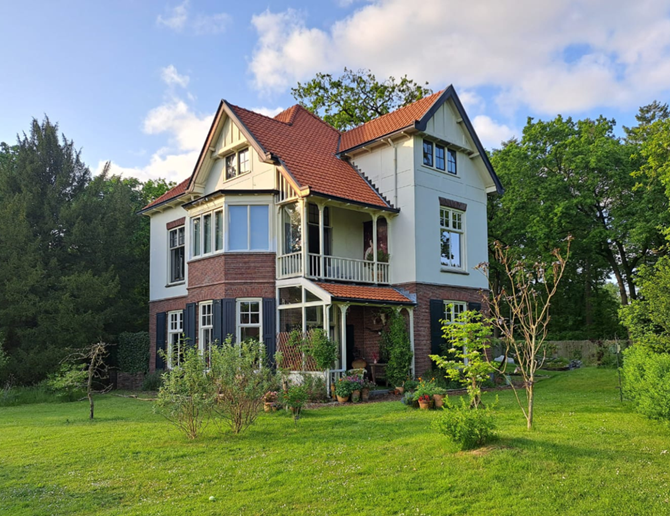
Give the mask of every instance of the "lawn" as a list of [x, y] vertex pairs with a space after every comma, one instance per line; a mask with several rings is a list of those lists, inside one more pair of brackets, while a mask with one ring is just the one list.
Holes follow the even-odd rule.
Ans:
[[670, 514], [670, 431], [665, 425], [647, 420], [619, 402], [616, 371], [591, 368], [553, 374], [537, 386], [536, 428], [529, 433], [511, 392], [500, 392], [498, 414], [500, 438], [494, 445], [476, 452], [461, 452], [431, 429], [431, 421], [440, 415], [435, 411], [417, 411], [394, 402], [310, 410], [295, 426], [287, 413], [262, 414], [255, 426], [242, 436], [222, 435], [210, 427], [200, 440], [189, 442], [152, 411], [150, 402], [110, 396], [102, 397], [96, 407], [97, 420], [88, 422], [86, 402], [39, 404], [0, 408], [0, 514], [22, 515], [63, 514], [307, 514], [436, 515], [491, 514], [497, 515], [582, 514], [623, 515]]

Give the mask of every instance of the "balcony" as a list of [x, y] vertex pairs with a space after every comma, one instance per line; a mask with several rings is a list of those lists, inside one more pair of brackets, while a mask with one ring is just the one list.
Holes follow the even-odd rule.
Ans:
[[[390, 284], [388, 263], [357, 259], [316, 254], [309, 253], [307, 257], [307, 272], [304, 276], [312, 279], [321, 280], [344, 281], [359, 283], [382, 284]], [[303, 276], [303, 255], [301, 251], [277, 257], [277, 279], [282, 279]]]

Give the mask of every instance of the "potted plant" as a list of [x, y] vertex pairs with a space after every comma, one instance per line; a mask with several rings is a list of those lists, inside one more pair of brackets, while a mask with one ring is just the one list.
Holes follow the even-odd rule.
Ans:
[[352, 386], [350, 381], [340, 378], [335, 386], [335, 392], [337, 399], [339, 403], [346, 403], [349, 399], [352, 392]]
[[418, 399], [420, 409], [425, 410], [429, 409], [431, 405], [431, 400], [429, 395], [421, 395]]
[[263, 398], [264, 404], [264, 412], [270, 412], [273, 410], [273, 406], [278, 398], [278, 393], [275, 391], [269, 391], [264, 394]]
[[435, 392], [433, 395], [433, 399], [435, 407], [436, 408], [442, 408], [444, 405], [444, 398], [446, 395], [446, 390], [442, 388], [438, 387], [437, 386]]
[[434, 379], [429, 380], [431, 381], [426, 381], [419, 377], [419, 381], [416, 387], [414, 394], [414, 399], [418, 401], [421, 406], [421, 399], [427, 399], [430, 405], [434, 399], [434, 395], [440, 391], [440, 389], [436, 384]]
[[370, 391], [376, 388], [376, 384], [374, 382], [365, 380], [363, 384], [361, 390], [361, 400], [365, 402], [369, 400], [369, 395]]
[[360, 400], [360, 396], [359, 392], [361, 391], [354, 391], [351, 396], [351, 399], [352, 403], [358, 403]]

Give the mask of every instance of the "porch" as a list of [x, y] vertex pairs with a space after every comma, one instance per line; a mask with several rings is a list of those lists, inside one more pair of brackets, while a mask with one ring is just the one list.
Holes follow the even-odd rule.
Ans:
[[277, 279], [304, 277], [317, 280], [349, 282], [371, 284], [390, 284], [389, 221], [385, 212], [351, 207], [342, 203], [327, 202], [319, 199], [312, 202], [300, 200], [279, 205], [279, 223], [278, 234], [281, 235], [277, 257]]

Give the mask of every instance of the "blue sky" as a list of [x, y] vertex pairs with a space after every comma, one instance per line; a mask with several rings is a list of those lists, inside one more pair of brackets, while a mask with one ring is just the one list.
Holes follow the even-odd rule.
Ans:
[[47, 114], [83, 151], [84, 159], [95, 172], [105, 160], [112, 160], [116, 172], [143, 178], [160, 177], [179, 180], [189, 175], [219, 99], [271, 114], [294, 103], [288, 90], [296, 81], [309, 79], [318, 71], [337, 73], [344, 67], [372, 69], [379, 77], [405, 74], [438, 90], [453, 82], [487, 148], [497, 147], [500, 141], [519, 134], [528, 116], [547, 119], [559, 113], [581, 118], [602, 114], [616, 119], [619, 125], [631, 125], [638, 107], [656, 99], [666, 102], [670, 91], [670, 1], [653, 0], [637, 2], [556, 0], [549, 3], [526, 0], [503, 0], [479, 3], [451, 0], [387, 0], [251, 1], [159, 0], [100, 2], [26, 0], [0, 3], [0, 46], [4, 49], [0, 77], [0, 141], [15, 142], [16, 133], [28, 129], [31, 118]]

